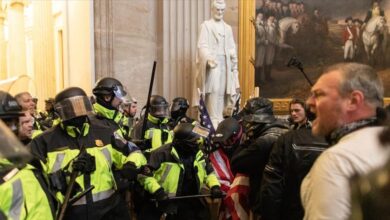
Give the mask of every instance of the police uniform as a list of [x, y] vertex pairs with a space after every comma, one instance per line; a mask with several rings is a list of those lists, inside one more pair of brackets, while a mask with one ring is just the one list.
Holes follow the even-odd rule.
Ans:
[[[174, 142], [163, 146], [151, 153], [150, 159], [148, 165], [154, 171], [152, 176], [142, 176], [140, 181], [146, 191], [153, 195], [158, 197], [162, 192], [170, 197], [181, 196], [188, 196], [200, 194], [202, 188], [206, 186], [212, 189], [216, 187], [220, 190], [220, 184], [211, 165], [201, 150], [199, 150], [199, 144], [203, 144], [200, 137], [190, 138], [186, 134], [182, 141], [177, 141], [180, 135], [175, 132], [175, 138]], [[198, 199], [189, 199], [179, 203], [175, 203], [168, 200], [165, 204], [171, 207], [167, 209], [164, 208], [160, 209], [153, 208], [153, 205], [146, 206], [141, 217], [145, 219], [152, 219], [159, 216], [164, 212], [171, 214], [174, 219], [204, 219], [208, 217], [207, 208], [202, 205]], [[176, 127], [175, 131], [184, 127], [193, 126], [189, 123], [183, 123]], [[163, 207], [165, 202], [161, 201]], [[192, 143], [194, 147], [189, 147]]]
[[28, 165], [21, 170], [15, 169], [11, 171], [5, 181], [2, 178], [0, 188], [0, 209], [7, 217], [7, 219], [17, 220], [18, 219], [55, 219], [56, 211], [57, 209], [55, 200], [51, 195], [43, 177], [37, 170], [30, 165]]
[[[54, 197], [50, 193], [44, 177], [37, 169], [30, 165], [25, 164], [31, 159], [31, 155], [23, 145], [17, 140], [16, 136], [18, 132], [19, 117], [24, 115], [21, 108], [13, 97], [7, 93], [0, 91], [0, 98], [1, 102], [0, 109], [0, 130], [1, 134], [0, 141], [2, 144], [0, 151], [0, 219], [55, 219], [57, 204]], [[15, 135], [8, 129], [11, 128]], [[4, 120], [8, 127], [3, 123]]]
[[[93, 185], [94, 189], [71, 206], [67, 215], [69, 218], [92, 219], [101, 218], [110, 211], [115, 209], [119, 202], [119, 196], [115, 194], [116, 184], [112, 171], [112, 166], [120, 169], [128, 162], [133, 162], [138, 167], [147, 161], [140, 161], [131, 154], [127, 158], [119, 149], [115, 149], [111, 144], [110, 134], [112, 133], [110, 129], [95, 119], [91, 119], [89, 123], [85, 123], [81, 131], [75, 127], [60, 125], [49, 130], [44, 134], [32, 140], [31, 147], [32, 151], [41, 161], [45, 173], [52, 174], [60, 170], [67, 172], [71, 172], [68, 165], [79, 155], [81, 146], [86, 148], [86, 152], [95, 158], [95, 170], [90, 174], [81, 175], [76, 178], [76, 182], [80, 189], [75, 193], [76, 195]], [[60, 200], [63, 195], [57, 194]]]

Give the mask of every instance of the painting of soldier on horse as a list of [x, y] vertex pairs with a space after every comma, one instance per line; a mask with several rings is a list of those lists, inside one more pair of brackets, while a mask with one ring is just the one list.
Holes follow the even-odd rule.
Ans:
[[390, 1], [367, 0], [361, 1], [347, 0], [343, 1], [321, 0], [256, 0], [256, 18], [254, 22], [256, 37], [255, 47], [257, 56], [254, 60], [255, 72], [255, 86], [260, 87], [261, 95], [270, 98], [300, 97], [305, 98], [310, 90], [309, 85], [297, 70], [286, 66], [291, 56], [299, 59], [310, 79], [315, 82], [324, 66], [338, 62], [358, 62], [368, 64], [376, 68], [384, 83], [390, 87]]

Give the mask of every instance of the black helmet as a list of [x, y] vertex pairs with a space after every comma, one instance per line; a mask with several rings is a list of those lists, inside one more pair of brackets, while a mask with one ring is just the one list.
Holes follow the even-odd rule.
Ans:
[[65, 121], [78, 117], [87, 115], [93, 113], [92, 106], [88, 96], [86, 94], [81, 88], [77, 87], [71, 87], [62, 91], [56, 95], [55, 100], [55, 104], [54, 108], [59, 115], [62, 120]]
[[157, 95], [152, 95], [149, 102], [150, 106], [150, 114], [155, 117], [160, 118], [167, 117], [169, 116], [168, 107], [169, 109], [169, 104], [164, 97]]
[[93, 90], [93, 94], [96, 96], [109, 95], [113, 95], [119, 98], [122, 98], [126, 96], [127, 92], [125, 91], [121, 82], [114, 78], [109, 77], [105, 77], [97, 81], [94, 89]]
[[276, 120], [273, 114], [273, 104], [269, 99], [261, 97], [256, 97], [248, 100], [245, 105], [241, 112], [239, 114], [245, 121], [249, 122], [266, 123], [270, 123]]
[[208, 129], [203, 128], [198, 125], [195, 125], [191, 123], [180, 123], [175, 127], [173, 131], [174, 133], [174, 137], [173, 142], [177, 145], [188, 146], [192, 147], [197, 148], [203, 145], [204, 141], [203, 137], [201, 136], [204, 136], [203, 132]]
[[22, 111], [22, 109], [15, 98], [10, 95], [9, 93], [2, 91], [0, 91], [0, 103], [1, 101], [0, 110], [0, 118], [4, 120], [5, 119], [19, 118], [19, 116], [23, 116], [24, 114]]
[[178, 97], [174, 99], [173, 99], [171, 107], [171, 112], [173, 111], [177, 111], [182, 109], [186, 111], [189, 107], [189, 103], [187, 99], [183, 97]]
[[242, 129], [238, 121], [232, 117], [224, 119], [222, 122], [221, 121], [218, 125], [216, 132], [213, 136], [213, 142], [216, 143], [222, 143], [231, 138], [242, 134]]
[[273, 114], [273, 104], [269, 99], [261, 97], [254, 97], [256, 98], [252, 98], [247, 101], [244, 107], [245, 111], [249, 113], [250, 114], [258, 114], [260, 113]]
[[54, 104], [55, 100], [53, 98], [49, 98], [45, 100], [45, 103], [52, 104]]
[[173, 98], [172, 104], [170, 109], [171, 115], [172, 118], [177, 119], [185, 116], [187, 111], [189, 107], [189, 103], [188, 100], [182, 97], [178, 97], [174, 99]]

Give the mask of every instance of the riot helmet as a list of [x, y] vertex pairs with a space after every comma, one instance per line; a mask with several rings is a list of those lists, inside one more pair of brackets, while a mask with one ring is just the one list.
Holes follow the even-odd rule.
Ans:
[[104, 95], [113, 95], [121, 99], [126, 96], [127, 93], [123, 87], [122, 83], [118, 80], [114, 78], [109, 77], [105, 77], [97, 81], [94, 89], [93, 90], [93, 94], [98, 97]]
[[83, 116], [86, 116], [93, 113], [91, 102], [86, 94], [81, 88], [77, 87], [71, 87], [62, 91], [56, 95], [55, 100], [55, 107], [54, 105], [55, 110], [59, 115], [62, 121], [66, 121]]
[[54, 108], [54, 106], [55, 100], [52, 98], [47, 98], [49, 99], [45, 100], [45, 109], [47, 112], [51, 112]]
[[[96, 101], [100, 104], [109, 109], [111, 109], [115, 110], [119, 108], [120, 103], [116, 104], [118, 105], [113, 105], [113, 101], [115, 97], [122, 101], [127, 94], [127, 93], [122, 84], [120, 81], [114, 78], [109, 77], [105, 77], [97, 81], [95, 86], [93, 90], [93, 94], [97, 97]], [[111, 97], [107, 100], [106, 101], [106, 97]]]
[[149, 101], [150, 107], [150, 114], [155, 117], [158, 118], [165, 118], [169, 116], [169, 104], [164, 97], [157, 95], [152, 95]]
[[19, 117], [25, 115], [22, 111], [22, 109], [15, 98], [10, 95], [9, 93], [2, 91], [0, 91], [0, 103], [1, 101], [0, 110], [0, 117], [14, 133], [16, 136], [18, 132], [19, 122]]
[[120, 108], [124, 115], [128, 117], [135, 117], [137, 110], [137, 100], [133, 97], [132, 97], [128, 94], [123, 98], [123, 102], [120, 104]]
[[256, 98], [252, 98], [247, 101], [244, 107], [239, 114], [242, 119], [247, 122], [264, 123], [264, 124], [273, 122], [276, 120], [273, 114], [273, 104], [269, 99], [261, 97], [254, 97]]
[[204, 138], [208, 137], [209, 131], [208, 129], [203, 127], [196, 123], [180, 123], [173, 129], [174, 135], [173, 142], [175, 147], [179, 147], [185, 148], [185, 150], [197, 151], [201, 147], [202, 147], [204, 143]]
[[188, 100], [182, 97], [178, 97], [174, 99], [173, 99], [170, 110], [171, 116], [173, 119], [177, 119], [185, 116], [187, 111], [189, 107], [189, 103]]

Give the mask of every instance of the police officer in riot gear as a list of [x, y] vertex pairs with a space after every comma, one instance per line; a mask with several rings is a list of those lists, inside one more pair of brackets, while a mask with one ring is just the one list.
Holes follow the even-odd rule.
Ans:
[[188, 100], [182, 97], [178, 97], [174, 99], [173, 100], [170, 109], [171, 120], [170, 121], [170, 128], [173, 129], [177, 124], [182, 123], [192, 123], [194, 120], [186, 115], [187, 111], [189, 107], [189, 103]]
[[41, 117], [40, 118], [40, 123], [44, 128], [45, 126], [45, 130], [59, 124], [60, 120], [58, 114], [55, 112], [54, 107], [54, 99], [52, 98], [48, 98], [50, 99], [45, 100], [45, 112], [41, 112], [39, 113]]
[[152, 152], [148, 165], [154, 174], [142, 178], [142, 183], [146, 191], [150, 193], [160, 204], [157, 210], [153, 203], [145, 206], [140, 219], [157, 219], [164, 213], [168, 214], [168, 219], [208, 219], [207, 209], [201, 203], [197, 198], [192, 199], [182, 200], [177, 203], [168, 199], [168, 197], [197, 195], [205, 184], [210, 190], [212, 197], [219, 198], [223, 195], [220, 188], [220, 184], [209, 161], [200, 149], [204, 141], [201, 131], [205, 128], [189, 123], [181, 123], [174, 128], [174, 139], [172, 143], [163, 146]]
[[[152, 95], [149, 101], [150, 103], [150, 110], [147, 116], [147, 121], [145, 131], [142, 132], [143, 123], [143, 119], [139, 120], [139, 122], [135, 125], [132, 136], [132, 139], [137, 140], [143, 140], [141, 148], [147, 152], [150, 152], [158, 148], [162, 145], [172, 142], [172, 133], [169, 128], [168, 124], [169, 120], [169, 104], [164, 97], [157, 95]], [[141, 135], [144, 132], [144, 136]]]
[[94, 117], [91, 103], [85, 92], [81, 88], [75, 87], [70, 87], [57, 94], [55, 101], [55, 108], [61, 118], [61, 123], [57, 126], [34, 139], [31, 143], [31, 149], [35, 156], [40, 159], [43, 166], [43, 170], [49, 175], [54, 188], [59, 196], [64, 194], [68, 189], [69, 178], [64, 178], [70, 174], [73, 177], [76, 172], [75, 186], [71, 192], [71, 198], [77, 196], [93, 186], [94, 188], [72, 204], [69, 204], [65, 216], [66, 219], [99, 219], [106, 218], [129, 219], [128, 211], [120, 205], [120, 200], [119, 196], [116, 192], [116, 186], [111, 167], [122, 170], [124, 176], [130, 179], [135, 179], [138, 172], [137, 168], [147, 161], [141, 161], [133, 157], [133, 154], [125, 155], [122, 150], [111, 144], [112, 130], [99, 120]]
[[[146, 159], [143, 155], [138, 147], [133, 143], [129, 141], [129, 128], [127, 127], [128, 119], [124, 116], [120, 110], [121, 106], [128, 96], [129, 96], [123, 87], [123, 85], [116, 78], [106, 77], [97, 81], [93, 93], [96, 97], [96, 102], [93, 106], [97, 114], [97, 118], [110, 127], [114, 135], [112, 139], [112, 144], [118, 149], [122, 149], [122, 153], [126, 155], [132, 155], [133, 160], [137, 160], [139, 164], [143, 165], [146, 163]], [[119, 193], [122, 195], [120, 203], [122, 207], [126, 207], [130, 203], [129, 199], [129, 190], [132, 185], [133, 181], [123, 176], [121, 171], [114, 169], [114, 175]]]
[[15, 136], [18, 132], [19, 116], [24, 115], [21, 108], [13, 97], [6, 92], [0, 91], [0, 118], [6, 123], [0, 122], [0, 129], [1, 133], [0, 138], [2, 145], [0, 148], [0, 193], [1, 197], [0, 202], [0, 219], [28, 219], [33, 218], [54, 219], [56, 211], [56, 203], [50, 192], [43, 176], [36, 168], [26, 163], [31, 159], [31, 155], [25, 147], [17, 140]]
[[109, 77], [105, 77], [97, 81], [92, 93], [96, 96], [96, 103], [92, 105], [96, 113], [100, 119], [107, 119], [109, 125], [112, 129], [116, 130], [119, 135], [125, 138], [129, 138], [126, 129], [123, 127], [124, 123], [123, 121], [125, 118], [119, 110], [119, 108], [123, 100], [127, 93], [124, 88], [121, 82], [114, 78]]

